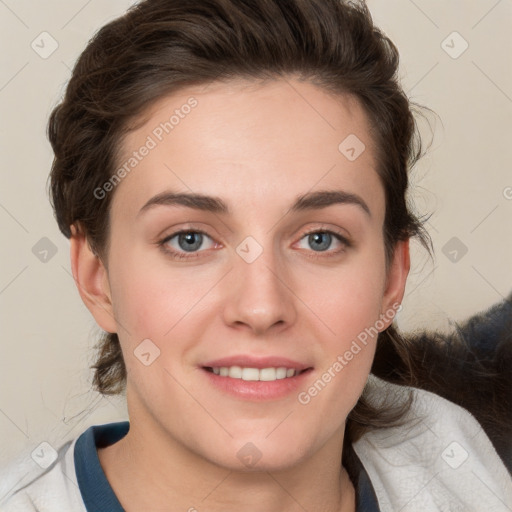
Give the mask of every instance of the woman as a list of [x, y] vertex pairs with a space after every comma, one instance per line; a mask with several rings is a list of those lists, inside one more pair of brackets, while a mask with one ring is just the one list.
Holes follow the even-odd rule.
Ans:
[[365, 5], [326, 0], [190, 0], [146, 0], [103, 28], [89, 44], [76, 65], [63, 102], [53, 111], [48, 130], [55, 156], [51, 177], [52, 200], [60, 230], [70, 239], [73, 275], [82, 299], [105, 334], [95, 368], [95, 387], [103, 394], [126, 393], [130, 421], [93, 427], [62, 447], [54, 464], [12, 493], [5, 510], [219, 510], [278, 511], [505, 510], [512, 502], [512, 481], [487, 436], [468, 411], [428, 391], [387, 383], [370, 373], [378, 346], [392, 347], [406, 364], [412, 348], [391, 323], [401, 303], [409, 269], [409, 239], [416, 236], [429, 249], [429, 237], [406, 203], [409, 169], [422, 153], [410, 104], [397, 82], [398, 53], [391, 41], [375, 28]]

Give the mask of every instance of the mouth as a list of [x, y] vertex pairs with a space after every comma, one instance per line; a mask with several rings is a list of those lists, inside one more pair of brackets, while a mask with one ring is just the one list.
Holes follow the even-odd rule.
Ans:
[[259, 401], [283, 399], [296, 394], [300, 388], [305, 386], [313, 367], [285, 358], [272, 357], [258, 358], [250, 356], [236, 356], [208, 362], [200, 367], [212, 388], [220, 391], [224, 394], [244, 400]]
[[271, 382], [279, 380], [292, 378], [312, 369], [312, 368], [301, 369], [285, 367], [286, 366], [261, 368], [235, 366], [229, 366], [203, 367], [203, 369], [221, 377], [225, 377], [247, 381], [256, 381]]

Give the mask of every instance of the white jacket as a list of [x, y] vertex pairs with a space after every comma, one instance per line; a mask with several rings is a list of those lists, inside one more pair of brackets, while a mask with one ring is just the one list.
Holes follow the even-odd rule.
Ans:
[[[413, 405], [407, 416], [407, 425], [368, 432], [354, 444], [354, 449], [369, 477], [381, 512], [512, 512], [512, 479], [489, 439], [479, 424], [469, 412], [435, 394], [423, 390], [393, 385], [370, 374], [367, 386], [371, 400], [381, 402], [390, 397], [396, 397], [411, 389], [414, 395]], [[85, 507], [78, 484], [73, 456], [77, 438], [62, 445], [54, 463], [44, 471], [27, 455], [25, 463], [12, 465], [0, 477], [0, 512], [92, 512]]]

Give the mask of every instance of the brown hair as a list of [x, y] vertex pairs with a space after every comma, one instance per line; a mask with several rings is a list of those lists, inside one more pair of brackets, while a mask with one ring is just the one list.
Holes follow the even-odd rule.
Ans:
[[[49, 123], [49, 136], [55, 155], [51, 175], [51, 197], [58, 225], [66, 237], [70, 237], [70, 226], [74, 224], [85, 232], [92, 249], [106, 262], [108, 253], [110, 193], [101, 200], [95, 199], [94, 190], [103, 185], [114, 173], [121, 140], [132, 124], [157, 100], [186, 86], [236, 78], [269, 79], [293, 75], [317, 85], [332, 93], [354, 95], [361, 103], [373, 127], [378, 173], [385, 191], [386, 211], [383, 229], [388, 269], [396, 242], [416, 237], [431, 254], [431, 240], [407, 202], [408, 171], [422, 155], [422, 144], [413, 114], [413, 106], [404, 93], [397, 79], [399, 55], [395, 46], [374, 24], [365, 3], [332, 0], [146, 0], [132, 7], [126, 14], [103, 27], [90, 42], [76, 63], [63, 100], [53, 111]], [[347, 419], [343, 464], [352, 468], [350, 446], [369, 428], [384, 427], [399, 423], [410, 402], [394, 407], [375, 407], [367, 401], [364, 392]], [[117, 334], [108, 332], [100, 342], [98, 359], [95, 364], [94, 386], [101, 394], [117, 394], [123, 391], [126, 381], [126, 371]], [[379, 335], [377, 360], [386, 352], [392, 352], [409, 368], [414, 368], [411, 344], [392, 325]]]

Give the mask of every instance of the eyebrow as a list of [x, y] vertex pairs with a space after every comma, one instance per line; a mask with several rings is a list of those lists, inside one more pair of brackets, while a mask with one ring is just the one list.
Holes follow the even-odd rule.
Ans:
[[[179, 193], [171, 191], [166, 191], [156, 195], [147, 201], [137, 214], [138, 216], [156, 205], [173, 206], [177, 205], [218, 214], [230, 215], [230, 211], [228, 206], [223, 200], [218, 197], [192, 193]], [[293, 212], [299, 212], [325, 208], [338, 204], [355, 205], [359, 207], [371, 218], [371, 212], [365, 201], [359, 195], [339, 190], [324, 190], [304, 194], [297, 197], [289, 210]]]

